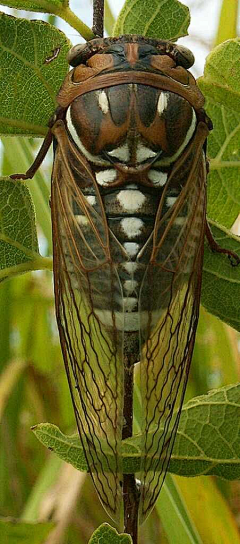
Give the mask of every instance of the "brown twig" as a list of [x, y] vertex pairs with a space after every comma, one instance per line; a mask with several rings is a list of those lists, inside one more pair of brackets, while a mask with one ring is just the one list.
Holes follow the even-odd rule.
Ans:
[[95, 35], [99, 37], [103, 37], [104, 29], [104, 0], [93, 0], [93, 25], [92, 29]]

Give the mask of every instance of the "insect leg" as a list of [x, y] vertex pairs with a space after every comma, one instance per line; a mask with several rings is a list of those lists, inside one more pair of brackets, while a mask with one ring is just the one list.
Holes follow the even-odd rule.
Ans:
[[25, 174], [13, 174], [9, 177], [14, 180], [23, 180], [32, 179], [38, 169], [42, 163], [51, 145], [53, 138], [52, 128], [57, 120], [65, 118], [66, 114], [66, 108], [62, 107], [58, 107], [48, 123], [49, 129], [46, 135], [38, 153], [33, 163], [30, 167]]
[[205, 231], [208, 242], [211, 249], [214, 252], [220, 253], [228, 255], [229, 258], [232, 265], [233, 266], [238, 266], [240, 263], [240, 257], [234, 252], [228, 249], [224, 248], [221, 247], [215, 240], [213, 236], [209, 225], [207, 221], [206, 222], [206, 229]]
[[32, 179], [34, 175], [40, 166], [44, 159], [49, 149], [52, 142], [52, 138], [53, 138], [51, 129], [49, 129], [47, 134], [39, 151], [33, 163], [30, 168], [29, 168], [25, 174], [14, 174], [10, 176], [11, 179], [16, 180], [23, 180]]

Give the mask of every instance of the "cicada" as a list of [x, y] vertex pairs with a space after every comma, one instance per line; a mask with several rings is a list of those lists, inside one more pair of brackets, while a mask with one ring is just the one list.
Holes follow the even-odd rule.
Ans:
[[[58, 106], [39, 157], [27, 174], [30, 178], [54, 138], [54, 159], [51, 202], [54, 255], [54, 276], [56, 311], [61, 343], [79, 434], [95, 487], [105, 509], [114, 520], [120, 521], [124, 509], [125, 529], [144, 520], [153, 507], [161, 489], [170, 459], [187, 382], [198, 320], [201, 286], [204, 237], [211, 238], [206, 219], [206, 177], [207, 173], [206, 138], [213, 125], [203, 109], [204, 99], [189, 69], [195, 59], [188, 49], [163, 40], [150, 39], [135, 35], [125, 35], [118, 38], [101, 38], [73, 48], [69, 54], [69, 61], [73, 68], [68, 74], [58, 94]], [[133, 421], [135, 409], [138, 413], [141, 468], [139, 473], [122, 474], [122, 442], [131, 440], [136, 430]]]

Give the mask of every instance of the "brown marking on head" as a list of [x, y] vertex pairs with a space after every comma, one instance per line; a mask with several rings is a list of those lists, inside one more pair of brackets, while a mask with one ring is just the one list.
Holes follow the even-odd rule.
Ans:
[[138, 53], [139, 47], [138, 43], [126, 43], [125, 46], [125, 55], [127, 60], [132, 67], [135, 65], [139, 57]]
[[152, 68], [162, 71], [164, 71], [164, 72], [169, 69], [174, 68], [176, 67], [176, 63], [172, 58], [167, 55], [152, 55], [151, 57], [150, 64]]
[[113, 68], [114, 64], [112, 55], [107, 53], [105, 54], [96, 54], [94, 55], [87, 61], [87, 65], [96, 70], [99, 72], [103, 70]]

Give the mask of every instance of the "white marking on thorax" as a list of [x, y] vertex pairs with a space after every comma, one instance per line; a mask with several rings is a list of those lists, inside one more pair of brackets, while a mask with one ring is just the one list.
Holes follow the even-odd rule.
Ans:
[[160, 186], [164, 186], [167, 180], [168, 174], [166, 173], [161, 172], [157, 170], [151, 169], [148, 173], [148, 177], [155, 185]]
[[173, 205], [176, 201], [178, 197], [176, 196], [170, 196], [166, 198], [166, 206], [170, 207], [173, 206]]
[[132, 280], [125, 280], [123, 286], [125, 291], [129, 294], [133, 293], [133, 291], [137, 288], [138, 284], [138, 282], [134, 280], [130, 279]]
[[105, 91], [103, 90], [101, 91], [97, 91], [97, 97], [99, 105], [103, 113], [106, 114], [109, 110], [109, 105], [107, 96]]
[[88, 151], [82, 143], [71, 120], [70, 107], [69, 107], [67, 111], [67, 113], [66, 117], [68, 129], [75, 143], [80, 150], [83, 154], [89, 161], [99, 165], [105, 166], [109, 165], [109, 161], [103, 160], [100, 156], [96, 155], [96, 156], [88, 152]]
[[194, 109], [192, 109], [192, 121], [190, 126], [187, 132], [185, 139], [175, 154], [169, 157], [157, 161], [156, 164], [160, 166], [167, 166], [173, 162], [177, 159], [188, 144], [192, 137], [194, 133], [196, 126], [197, 121], [196, 119], [196, 115]]
[[123, 246], [125, 249], [127, 253], [130, 257], [135, 257], [139, 250], [139, 244], [138, 244], [134, 242], [127, 242], [123, 244]]
[[87, 196], [85, 197], [88, 202], [91, 206], [94, 206], [96, 203], [96, 197], [92, 195]]
[[169, 95], [169, 93], [165, 92], [161, 92], [161, 93], [158, 100], [157, 110], [159, 114], [160, 116], [167, 107]]
[[107, 185], [115, 180], [117, 176], [117, 171], [114, 169], [107, 169], [96, 173], [96, 180], [99, 185], [103, 186], [107, 186]]
[[145, 203], [146, 198], [144, 194], [137, 190], [123, 190], [118, 193], [117, 198], [123, 210], [129, 212], [134, 212], [132, 213], [139, 211], [143, 205], [144, 201]]
[[134, 238], [137, 236], [139, 236], [144, 225], [143, 221], [141, 219], [133, 217], [129, 217], [121, 220], [121, 228], [125, 234], [129, 239]]
[[127, 143], [124, 144], [124, 145], [117, 148], [107, 153], [110, 155], [123, 161], [124, 162], [128, 162], [130, 157], [129, 148]]
[[137, 163], [140, 163], [150, 158], [152, 158], [156, 156], [158, 154], [149, 148], [141, 144], [138, 144], [136, 155]]

